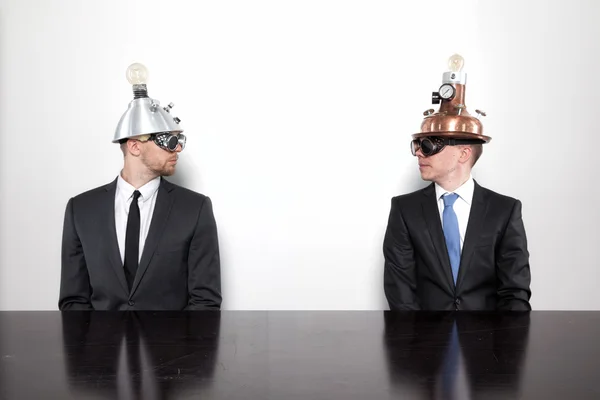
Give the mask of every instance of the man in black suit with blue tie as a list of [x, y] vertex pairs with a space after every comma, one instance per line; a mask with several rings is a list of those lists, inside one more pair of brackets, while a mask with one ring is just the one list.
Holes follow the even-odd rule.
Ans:
[[124, 166], [118, 177], [110, 183], [79, 195], [69, 200], [66, 208], [63, 231], [61, 281], [59, 303], [59, 310], [219, 310], [221, 303], [220, 260], [216, 225], [210, 198], [169, 182], [163, 178], [175, 173], [178, 155], [184, 148], [186, 140], [178, 119], [170, 115], [171, 105], [160, 107], [158, 101], [148, 97], [145, 79], [147, 72], [141, 64], [132, 64], [128, 70], [128, 79], [133, 86], [134, 98], [118, 124], [113, 142], [119, 143], [124, 156]]
[[[463, 61], [460, 56], [452, 56], [450, 62], [450, 71], [445, 73], [439, 92], [434, 93], [434, 103], [442, 102], [439, 112], [426, 110], [420, 133], [413, 135], [412, 152], [417, 158], [422, 179], [433, 183], [421, 190], [393, 198], [384, 243], [384, 290], [391, 310], [530, 310], [530, 269], [526, 235], [522, 218], [520, 201], [494, 192], [482, 187], [472, 179], [471, 170], [482, 153], [483, 145], [492, 139], [482, 134], [483, 128], [480, 120], [467, 112], [464, 101], [466, 76], [461, 70]], [[478, 110], [478, 115], [486, 115]]]

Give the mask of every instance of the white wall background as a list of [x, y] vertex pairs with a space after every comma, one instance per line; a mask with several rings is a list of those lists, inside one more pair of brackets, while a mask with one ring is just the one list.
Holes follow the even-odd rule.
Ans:
[[448, 57], [456, 51], [464, 56], [468, 80], [466, 103], [470, 110], [485, 109], [484, 130], [493, 137], [473, 175], [484, 186], [521, 199], [531, 252], [533, 305], [534, 309], [600, 309], [600, 280], [598, 182], [598, 122], [596, 102], [600, 85], [600, 3], [592, 0], [546, 1], [233, 1], [225, 2], [159, 1], [1, 0], [0, 13], [0, 310], [56, 309], [60, 274], [60, 247], [64, 208], [69, 197], [115, 179], [123, 159], [116, 145], [110, 143], [116, 125], [132, 96], [124, 71], [131, 62], [142, 62], [150, 69], [149, 94], [164, 104], [173, 101], [189, 139], [174, 180], [211, 197], [219, 229], [222, 258], [224, 309], [386, 309], [382, 288], [382, 243], [392, 196], [423, 187], [408, 143], [430, 105], [430, 93], [439, 87]]

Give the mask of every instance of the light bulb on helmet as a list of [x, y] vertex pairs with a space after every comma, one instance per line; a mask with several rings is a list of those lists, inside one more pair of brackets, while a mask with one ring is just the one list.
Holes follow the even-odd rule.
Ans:
[[454, 54], [448, 58], [448, 65], [449, 71], [443, 74], [443, 83], [453, 83], [466, 84], [466, 73], [462, 71], [464, 64], [464, 58], [458, 54]]
[[146, 84], [148, 77], [148, 70], [143, 64], [139, 63], [133, 63], [127, 68], [126, 73], [126, 77], [129, 83], [133, 85]]
[[453, 54], [448, 60], [448, 66], [451, 72], [461, 72], [462, 69], [464, 65], [464, 59], [461, 55], [457, 54]]
[[126, 73], [126, 78], [129, 83], [133, 86], [134, 98], [144, 98], [148, 97], [146, 84], [148, 79], [148, 70], [143, 64], [139, 63], [133, 63], [127, 68]]

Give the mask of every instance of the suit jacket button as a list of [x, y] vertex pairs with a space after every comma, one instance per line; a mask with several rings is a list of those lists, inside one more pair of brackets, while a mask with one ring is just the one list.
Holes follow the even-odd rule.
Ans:
[[455, 304], [456, 306], [460, 305], [460, 299], [456, 298], [458, 299], [455, 299]]
[[135, 304], [136, 303], [132, 300], [129, 300], [128, 303], [129, 306], [134, 306]]

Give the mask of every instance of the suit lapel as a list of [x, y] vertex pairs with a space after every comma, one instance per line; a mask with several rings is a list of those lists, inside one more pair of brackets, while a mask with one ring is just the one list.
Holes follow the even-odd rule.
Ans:
[[423, 194], [425, 195], [425, 200], [422, 204], [423, 211], [431, 239], [435, 248], [437, 257], [442, 270], [441, 272], [444, 276], [450, 289], [454, 291], [454, 285], [451, 267], [440, 218], [439, 210], [436, 197], [434, 184], [432, 184], [423, 190]]
[[117, 179], [114, 180], [114, 181], [106, 186], [104, 194], [105, 198], [100, 203], [102, 208], [101, 213], [102, 217], [108, 220], [106, 224], [102, 224], [102, 226], [105, 231], [102, 237], [106, 237], [106, 243], [109, 260], [112, 267], [125, 293], [129, 292], [127, 283], [124, 272], [116, 234], [115, 215], [115, 199]]
[[130, 296], [135, 292], [148, 267], [164, 230], [164, 227], [168, 219], [174, 198], [171, 192], [175, 187], [161, 177], [161, 183], [158, 192], [155, 206], [148, 234], [144, 246], [143, 252], [133, 284]]
[[475, 181], [474, 184], [475, 184], [471, 209], [469, 214], [469, 218], [461, 255], [461, 259], [457, 281], [457, 286], [459, 286], [464, 278], [470, 265], [470, 262], [478, 239], [481, 235], [483, 225], [487, 211], [487, 207], [488, 205], [484, 191]]

